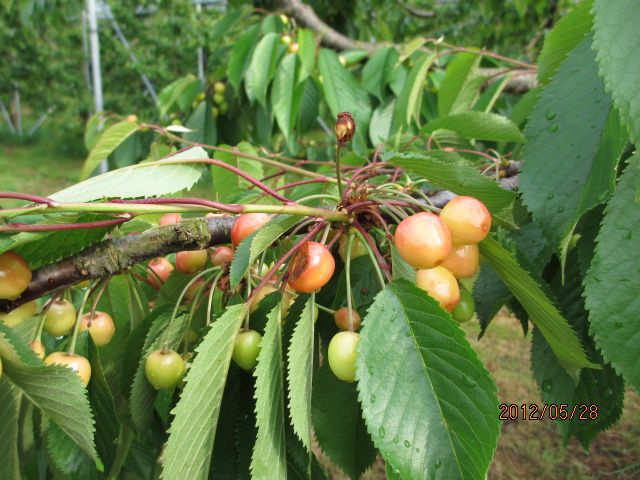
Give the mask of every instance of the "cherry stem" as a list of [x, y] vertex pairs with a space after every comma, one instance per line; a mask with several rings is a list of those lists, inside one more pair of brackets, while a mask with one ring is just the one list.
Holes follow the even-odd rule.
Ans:
[[256, 288], [251, 293], [247, 299], [247, 303], [249, 303], [258, 291], [264, 287], [264, 286], [284, 263], [298, 250], [298, 248], [311, 238], [324, 227], [325, 223], [324, 221], [320, 220], [306, 235], [299, 240], [283, 255], [280, 258], [267, 273], [262, 279]]
[[335, 315], [336, 311], [329, 308], [321, 305], [317, 303], [314, 304], [320, 309], [332, 315]]
[[340, 159], [342, 146], [339, 142], [336, 148], [336, 167], [335, 165], [337, 183], [338, 189], [338, 194], [340, 198], [343, 198], [343, 187], [341, 177]]
[[337, 230], [333, 237], [327, 245], [327, 248], [330, 250], [333, 246], [339, 239], [344, 233], [345, 226], [342, 223]]
[[76, 343], [84, 308], [90, 294], [91, 290], [87, 289], [83, 297], [80, 307], [77, 312], [77, 316], [73, 332], [68, 351], [68, 355], [73, 355], [75, 350]]
[[110, 281], [110, 276], [101, 280], [97, 286], [91, 291], [97, 291], [91, 307], [89, 319], [87, 323], [87, 328], [91, 327], [94, 317], [98, 302], [105, 291]]
[[213, 297], [215, 289], [221, 277], [224, 273], [224, 270], [221, 270], [214, 279], [209, 293], [207, 305], [207, 312], [206, 316], [205, 325], [208, 326], [211, 321], [212, 309]]
[[158, 197], [156, 198], [134, 199], [128, 200], [114, 199], [112, 203], [141, 204], [165, 204], [188, 205], [198, 205], [212, 208], [224, 212], [239, 214], [243, 212], [243, 206], [238, 204], [226, 204], [222, 203], [198, 198], [185, 197]]
[[133, 215], [129, 214], [123, 214], [120, 218], [114, 219], [78, 223], [56, 224], [39, 224], [11, 223], [0, 226], [0, 232], [41, 232], [52, 231], [73, 230], [99, 228], [117, 225], [127, 222], [133, 218]]
[[18, 192], [0, 192], [0, 198], [15, 199], [28, 201], [36, 203], [51, 205], [55, 205], [56, 203], [55, 201], [49, 198], [35, 195], [22, 193]]
[[32, 341], [40, 341], [45, 322], [45, 318], [46, 314], [56, 300], [57, 300], [61, 297], [63, 292], [59, 292], [61, 293], [54, 294], [44, 305], [42, 309], [39, 314], [40, 319], [37, 331]]
[[348, 197], [350, 192], [350, 188], [355, 179], [362, 175], [365, 172], [372, 169], [380, 168], [385, 164], [378, 162], [373, 162], [375, 163], [370, 163], [366, 165], [355, 170], [354, 172], [347, 182], [345, 186], [344, 194], [341, 195], [343, 205], [346, 205], [348, 202]]
[[355, 235], [354, 233], [350, 233], [348, 239], [346, 251], [345, 271], [346, 281], [347, 307], [349, 317], [348, 320], [348, 327], [349, 331], [353, 332], [353, 320], [352, 297], [351, 280], [350, 271], [351, 257], [352, 247]]
[[383, 269], [386, 279], [390, 282], [392, 278], [388, 265], [386, 261], [378, 249], [373, 238], [369, 234], [359, 222], [354, 220], [353, 225], [359, 232], [369, 246], [374, 255], [378, 265]]

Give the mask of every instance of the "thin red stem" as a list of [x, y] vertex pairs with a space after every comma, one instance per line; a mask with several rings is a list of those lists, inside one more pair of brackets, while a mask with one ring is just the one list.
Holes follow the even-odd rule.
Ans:
[[365, 239], [369, 245], [375, 256], [380, 266], [383, 270], [388, 281], [390, 282], [392, 278], [391, 275], [388, 264], [378, 249], [373, 239], [363, 226], [358, 222], [354, 220], [353, 225], [362, 235]]
[[55, 201], [49, 198], [35, 195], [22, 193], [18, 192], [0, 192], [0, 198], [15, 199], [28, 201], [36, 203], [51, 205], [56, 203]]

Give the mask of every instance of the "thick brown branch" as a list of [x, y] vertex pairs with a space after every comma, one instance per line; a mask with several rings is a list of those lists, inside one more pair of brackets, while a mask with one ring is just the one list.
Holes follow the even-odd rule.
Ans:
[[136, 235], [131, 235], [116, 239], [109, 239], [99, 243], [75, 255], [35, 270], [30, 285], [18, 299], [0, 301], [0, 312], [8, 312], [25, 303], [54, 291], [66, 288], [84, 280], [102, 278], [124, 272], [134, 265], [151, 258], [179, 251], [201, 249], [211, 246], [230, 242], [230, 230], [234, 220], [233, 216], [188, 220], [178, 224], [153, 228]]

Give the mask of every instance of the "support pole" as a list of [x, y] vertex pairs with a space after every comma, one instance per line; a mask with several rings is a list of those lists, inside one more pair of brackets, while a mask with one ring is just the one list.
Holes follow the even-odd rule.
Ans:
[[[100, 57], [100, 52], [97, 15], [96, 6], [96, 0], [87, 0], [86, 2], [89, 27], [89, 33], [92, 71], [94, 99], [96, 113], [103, 112], [104, 110]], [[107, 171], [108, 167], [106, 158], [98, 166], [99, 173], [103, 173]]]
[[[199, 46], [197, 50], [198, 64], [198, 77], [203, 85], [205, 81], [204, 66], [204, 51], [202, 47], [203, 46]], [[199, 17], [202, 11], [202, 6], [200, 0], [195, 0], [196, 11]]]

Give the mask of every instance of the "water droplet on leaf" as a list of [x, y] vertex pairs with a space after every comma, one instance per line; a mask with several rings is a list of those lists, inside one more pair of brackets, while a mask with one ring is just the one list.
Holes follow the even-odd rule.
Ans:
[[557, 206], [557, 213], [562, 213], [564, 211], [564, 207], [563, 206], [559, 206], [558, 208]]
[[397, 444], [399, 441], [398, 437], [396, 435], [393, 439], [393, 442]]
[[379, 429], [379, 436], [382, 438], [384, 438], [385, 434], [385, 430], [383, 426], [382, 425]]
[[434, 468], [437, 469], [441, 466], [441, 462], [442, 463], [440, 459], [437, 459], [434, 464]]
[[411, 443], [407, 440], [404, 441], [404, 445], [407, 449], [408, 448], [411, 446]]
[[554, 119], [556, 115], [554, 111], [549, 110], [545, 115], [545, 116], [548, 120], [552, 120]]
[[375, 403], [376, 399], [376, 396], [375, 395], [371, 395], [370, 400], [371, 403]]
[[558, 129], [558, 125], [554, 123], [554, 124], [549, 125], [548, 129], [547, 127], [548, 132], [553, 133], [555, 133]]
[[548, 380], [544, 380], [542, 384], [542, 390], [545, 392], [549, 392], [551, 391], [553, 387], [553, 383], [551, 380], [547, 379]]
[[550, 200], [554, 198], [554, 193], [550, 193], [547, 195], [547, 199]]

